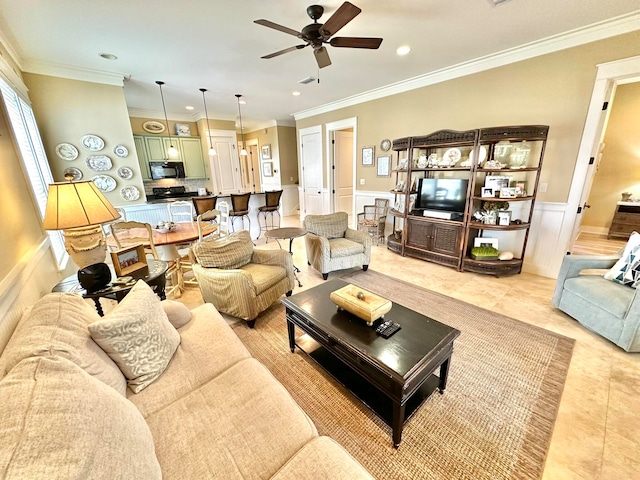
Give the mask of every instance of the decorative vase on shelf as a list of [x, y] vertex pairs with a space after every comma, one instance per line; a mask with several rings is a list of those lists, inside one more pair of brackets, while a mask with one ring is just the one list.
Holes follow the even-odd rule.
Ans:
[[621, 195], [622, 200], [620, 201], [627, 202], [631, 200], [631, 198], [632, 194], [628, 192], [623, 192]]
[[509, 160], [509, 164], [510, 168], [526, 168], [528, 160], [531, 149], [529, 145], [525, 140], [519, 145], [515, 147], [510, 155]]

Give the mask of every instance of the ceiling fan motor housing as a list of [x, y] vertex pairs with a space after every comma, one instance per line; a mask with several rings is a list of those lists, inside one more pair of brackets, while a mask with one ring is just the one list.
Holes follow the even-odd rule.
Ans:
[[308, 7], [307, 8], [307, 13], [309, 17], [315, 21], [321, 17], [323, 15], [324, 9], [322, 6], [318, 5], [312, 5]]

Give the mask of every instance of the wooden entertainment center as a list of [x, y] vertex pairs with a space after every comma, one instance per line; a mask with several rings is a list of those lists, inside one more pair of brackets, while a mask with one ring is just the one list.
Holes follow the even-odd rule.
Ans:
[[[425, 136], [400, 138], [393, 141], [393, 149], [397, 154], [394, 172], [396, 178], [395, 199], [391, 214], [393, 218], [393, 232], [387, 239], [388, 248], [405, 256], [410, 256], [453, 267], [460, 270], [497, 275], [517, 274], [521, 272], [538, 186], [549, 126], [532, 125], [484, 128], [465, 131], [441, 130]], [[513, 259], [484, 259], [473, 256], [472, 251], [475, 245], [498, 245], [501, 254], [513, 253]]]

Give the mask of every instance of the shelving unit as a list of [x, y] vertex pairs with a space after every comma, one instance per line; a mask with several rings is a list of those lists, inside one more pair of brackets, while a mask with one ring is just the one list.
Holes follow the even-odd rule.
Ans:
[[[393, 148], [398, 154], [395, 172], [397, 185], [404, 181], [402, 190], [394, 189], [395, 204], [392, 210], [394, 231], [401, 230], [402, 234], [399, 239], [392, 233], [387, 240], [388, 248], [405, 256], [420, 258], [463, 270], [496, 275], [520, 274], [533, 213], [548, 130], [548, 126], [510, 126], [461, 131], [442, 130], [426, 136], [402, 138], [393, 142]], [[467, 190], [464, 194], [464, 211], [455, 213], [448, 218], [434, 218], [435, 212], [415, 208], [414, 201], [419, 193], [411, 188], [425, 178], [466, 180]], [[471, 251], [477, 238], [490, 238], [497, 241], [501, 252], [512, 251], [513, 260], [481, 260], [471, 258]], [[510, 219], [503, 220], [503, 224], [489, 224], [485, 218], [479, 219], [477, 213], [483, 211], [484, 202], [509, 202]], [[495, 189], [491, 198], [487, 189], [489, 185], [500, 185], [507, 190]]]

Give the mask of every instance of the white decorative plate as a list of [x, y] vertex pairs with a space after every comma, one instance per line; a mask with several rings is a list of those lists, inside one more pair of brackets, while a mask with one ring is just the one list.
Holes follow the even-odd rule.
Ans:
[[[487, 149], [484, 145], [480, 147], [480, 152], [478, 162], [476, 163], [481, 164], [485, 161], [485, 160], [487, 156]], [[471, 160], [471, 164], [473, 164], [474, 155], [474, 151], [472, 150], [469, 155], [469, 159]]]
[[123, 145], [117, 145], [113, 150], [115, 155], [121, 158], [124, 158], [128, 156], [128, 149]]
[[111, 160], [108, 156], [102, 155], [95, 155], [87, 157], [86, 162], [87, 166], [91, 169], [95, 171], [106, 171], [111, 169], [113, 165]]
[[83, 173], [78, 168], [72, 167], [68, 168], [64, 170], [64, 175], [70, 174], [73, 175], [72, 181], [78, 181], [82, 179], [83, 177]]
[[460, 160], [461, 156], [461, 151], [457, 148], [451, 148], [444, 152], [443, 159], [446, 160], [449, 166], [453, 166], [454, 165]]
[[99, 190], [103, 192], [109, 192], [113, 191], [116, 187], [116, 180], [112, 177], [108, 175], [98, 175], [91, 178], [96, 185]]
[[121, 189], [120, 193], [123, 199], [129, 201], [134, 201], [139, 199], [140, 197], [140, 192], [137, 187], [133, 186], [126, 186]]
[[128, 180], [132, 178], [133, 177], [133, 173], [132, 169], [126, 166], [124, 166], [119, 168], [117, 172], [119, 177], [123, 179]]
[[69, 143], [62, 143], [57, 145], [55, 149], [56, 154], [62, 159], [68, 161], [74, 160], [78, 157], [79, 153], [76, 147]]
[[151, 133], [162, 133], [165, 129], [165, 125], [159, 122], [155, 121], [148, 121], [144, 123], [143, 124], [143, 129]]
[[104, 143], [103, 139], [96, 135], [88, 134], [81, 137], [80, 141], [83, 147], [91, 151], [101, 151], [104, 147]]

